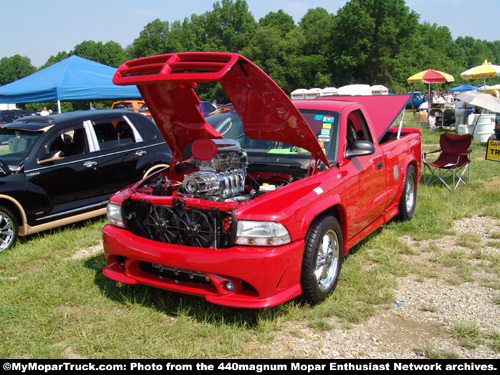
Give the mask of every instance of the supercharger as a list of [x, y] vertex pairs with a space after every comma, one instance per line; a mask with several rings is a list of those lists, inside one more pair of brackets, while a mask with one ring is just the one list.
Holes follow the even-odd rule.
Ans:
[[[246, 171], [248, 163], [247, 153], [241, 147], [238, 141], [229, 139], [216, 140], [211, 140], [216, 146], [216, 154], [208, 160], [201, 160], [194, 158], [198, 171], [185, 175], [182, 184], [182, 193], [192, 195], [202, 198], [216, 200], [223, 200], [240, 196], [245, 190]], [[193, 150], [194, 155], [201, 154]]]

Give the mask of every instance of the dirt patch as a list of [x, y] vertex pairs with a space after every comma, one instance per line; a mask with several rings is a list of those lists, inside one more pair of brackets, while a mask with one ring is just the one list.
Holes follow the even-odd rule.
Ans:
[[103, 247], [102, 242], [101, 244], [89, 247], [90, 248], [81, 249], [76, 252], [71, 258], [71, 260], [77, 260], [82, 259], [96, 255], [97, 255], [103, 252]]

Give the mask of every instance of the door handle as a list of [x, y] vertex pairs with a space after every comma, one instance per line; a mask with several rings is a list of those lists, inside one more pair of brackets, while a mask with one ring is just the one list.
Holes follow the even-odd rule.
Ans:
[[376, 165], [378, 170], [382, 169], [383, 164], [382, 161], [378, 161]]
[[97, 163], [96, 161], [87, 161], [83, 163], [84, 166], [88, 168], [90, 168], [98, 164]]
[[146, 152], [148, 151], [142, 150], [138, 151], [137, 150], [135, 154], [140, 157], [141, 156], [142, 156], [148, 153]]

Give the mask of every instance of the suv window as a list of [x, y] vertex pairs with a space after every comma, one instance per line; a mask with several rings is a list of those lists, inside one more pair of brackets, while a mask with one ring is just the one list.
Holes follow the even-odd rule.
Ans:
[[43, 133], [39, 132], [25, 131], [14, 129], [0, 128], [0, 160], [9, 165], [16, 166], [23, 162], [30, 152], [37, 141]]
[[[155, 131], [159, 133], [158, 129], [155, 125], [151, 126], [151, 120], [147, 117], [143, 115], [129, 114], [131, 115], [124, 116], [128, 121], [128, 122], [133, 124], [133, 127], [137, 130], [136, 139], [135, 138], [136, 143], [141, 142], [142, 140], [146, 141], [150, 141], [158, 137]], [[160, 137], [162, 140], [164, 138]]]
[[111, 148], [123, 146], [132, 144], [136, 142], [133, 131], [130, 126], [127, 122], [123, 120], [118, 121], [104, 122], [98, 123], [94, 123], [94, 129], [98, 142], [100, 150], [112, 149]]
[[47, 154], [58, 151], [62, 151], [65, 157], [81, 155], [87, 152], [87, 144], [85, 136], [85, 131], [83, 125], [79, 124], [74, 126], [67, 127], [60, 131], [58, 133], [55, 137], [50, 140], [46, 147]]
[[15, 120], [25, 116], [34, 116], [37, 114], [35, 113], [30, 111], [20, 110], [7, 110], [3, 111], [0, 111], [0, 123], [5, 123], [14, 122]]

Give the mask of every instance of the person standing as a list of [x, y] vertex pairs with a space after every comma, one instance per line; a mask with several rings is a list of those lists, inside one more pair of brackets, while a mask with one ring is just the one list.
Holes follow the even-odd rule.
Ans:
[[458, 131], [458, 126], [461, 125], [465, 124], [466, 103], [459, 99], [455, 99], [455, 131]]

